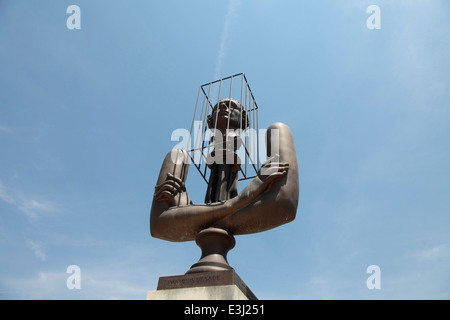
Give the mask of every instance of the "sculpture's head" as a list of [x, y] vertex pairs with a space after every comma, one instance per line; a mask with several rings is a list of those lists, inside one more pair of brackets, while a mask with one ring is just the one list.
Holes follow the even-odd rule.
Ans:
[[230, 98], [225, 98], [227, 99], [220, 100], [214, 107], [211, 114], [207, 117], [207, 122], [210, 129], [217, 129], [224, 133], [228, 129], [236, 130], [237, 129], [244, 129], [248, 127], [249, 121], [246, 112], [238, 101]]

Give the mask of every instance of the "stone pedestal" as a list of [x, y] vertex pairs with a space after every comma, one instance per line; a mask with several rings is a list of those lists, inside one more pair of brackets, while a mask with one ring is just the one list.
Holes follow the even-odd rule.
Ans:
[[147, 300], [258, 300], [253, 293], [240, 278], [233, 269], [230, 270], [192, 273], [176, 276], [160, 277], [156, 291], [149, 291], [147, 295]]
[[164, 290], [148, 291], [146, 299], [149, 300], [249, 300], [236, 285], [227, 285], [223, 286], [195, 287], [191, 288], [171, 289]]

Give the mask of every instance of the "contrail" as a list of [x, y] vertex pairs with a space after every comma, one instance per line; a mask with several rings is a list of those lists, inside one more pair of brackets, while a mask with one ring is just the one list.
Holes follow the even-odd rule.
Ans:
[[228, 40], [231, 29], [232, 23], [236, 20], [237, 14], [237, 7], [240, 0], [230, 0], [229, 3], [226, 18], [224, 24], [219, 50], [216, 62], [214, 77], [215, 80], [219, 78], [221, 71], [223, 61], [226, 55], [226, 49], [228, 44]]

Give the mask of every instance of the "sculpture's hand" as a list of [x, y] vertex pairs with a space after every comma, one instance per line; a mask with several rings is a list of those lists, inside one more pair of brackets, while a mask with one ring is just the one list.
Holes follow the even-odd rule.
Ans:
[[[159, 185], [155, 186], [155, 191], [154, 198], [158, 201], [163, 202], [167, 202], [170, 207], [188, 204], [190, 201], [187, 196], [184, 182], [179, 178], [175, 176], [170, 173], [168, 173], [165, 181]], [[184, 202], [180, 203], [182, 198], [184, 198]]]
[[258, 177], [263, 182], [259, 188], [261, 191], [272, 190], [274, 183], [286, 175], [289, 169], [289, 163], [285, 162], [279, 162], [279, 157], [280, 156], [276, 155], [265, 162], [261, 167], [258, 173]]
[[[279, 189], [280, 187], [278, 182], [286, 176], [289, 170], [289, 162], [279, 162], [279, 156], [271, 158], [264, 163], [259, 170], [256, 178], [251, 181], [249, 185], [236, 197], [227, 200], [223, 203], [225, 218], [238, 212], [245, 207], [249, 207], [249, 211], [253, 210], [251, 208], [256, 202], [265, 192]], [[222, 220], [223, 223], [226, 220]]]

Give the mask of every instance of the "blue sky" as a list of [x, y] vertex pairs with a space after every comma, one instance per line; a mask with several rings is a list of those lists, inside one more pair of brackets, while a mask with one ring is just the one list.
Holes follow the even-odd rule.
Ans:
[[[184, 274], [201, 254], [194, 242], [174, 243], [150, 238], [148, 222], [153, 190], [164, 155], [177, 143], [170, 138], [174, 129], [190, 127], [199, 85], [244, 71], [260, 108], [260, 129], [278, 121], [286, 123], [293, 131], [300, 168], [300, 199], [296, 219], [291, 223], [263, 233], [236, 237], [237, 245], [227, 256], [230, 263], [259, 299], [450, 299], [450, 138], [450, 23], [448, 19], [450, 4], [447, 0], [413, 1], [361, 0], [319, 1], [246, 0], [134, 1], [0, 1], [0, 299], [144, 299], [148, 290], [155, 290], [159, 276]], [[206, 187], [193, 167], [186, 185], [194, 202], [202, 202]], [[81, 30], [68, 30], [66, 8], [73, 3], [81, 8]], [[367, 6], [374, 4], [381, 8], [381, 30], [367, 29]], [[81, 289], [69, 290], [66, 285], [68, 265], [79, 265], [81, 272]], [[381, 271], [381, 289], [368, 290], [366, 268], [377, 264]]]

